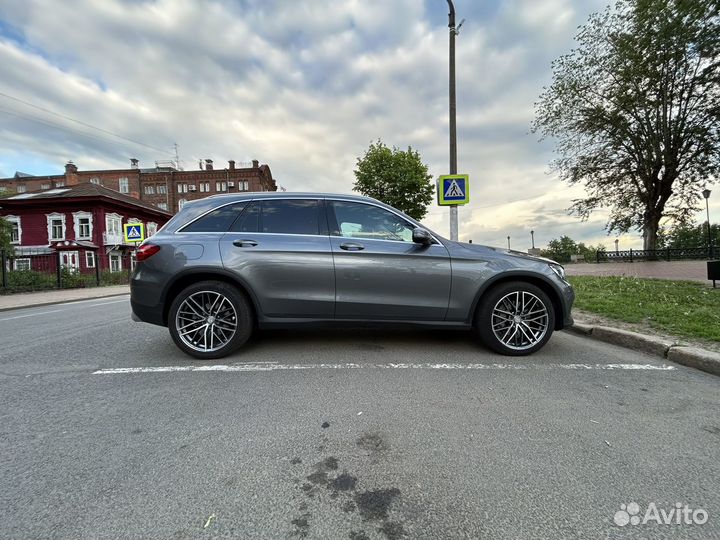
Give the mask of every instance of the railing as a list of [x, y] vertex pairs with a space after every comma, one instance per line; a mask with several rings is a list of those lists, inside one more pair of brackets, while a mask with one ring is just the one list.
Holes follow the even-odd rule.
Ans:
[[634, 249], [618, 251], [596, 251], [596, 263], [614, 261], [631, 262], [643, 260], [649, 261], [692, 260], [697, 260], [710, 259], [720, 256], [720, 249], [714, 246], [708, 247], [674, 248], [669, 248], [658, 250], [634, 250]]

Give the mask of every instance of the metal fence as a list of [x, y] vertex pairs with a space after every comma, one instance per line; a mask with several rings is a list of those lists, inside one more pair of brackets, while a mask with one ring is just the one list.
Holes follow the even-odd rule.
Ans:
[[116, 272], [101, 268], [101, 259], [95, 254], [93, 268], [74, 268], [63, 264], [61, 252], [48, 249], [25, 250], [8, 252], [0, 249], [0, 294], [5, 294], [55, 289], [84, 288], [128, 283], [131, 270], [130, 258], [129, 254], [123, 257], [123, 270]]
[[596, 263], [604, 262], [617, 261], [625, 262], [644, 261], [698, 260], [711, 259], [720, 256], [720, 248], [713, 246], [708, 247], [676, 248], [670, 248], [658, 250], [632, 250], [634, 249], [619, 251], [596, 251]]

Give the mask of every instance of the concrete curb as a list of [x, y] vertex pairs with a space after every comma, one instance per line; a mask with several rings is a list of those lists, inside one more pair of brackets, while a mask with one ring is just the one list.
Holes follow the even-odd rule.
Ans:
[[670, 361], [720, 376], [720, 353], [693, 347], [681, 346], [662, 338], [649, 336], [621, 329], [603, 326], [594, 326], [579, 322], [566, 329], [573, 334], [613, 344], [622, 347], [651, 354]]

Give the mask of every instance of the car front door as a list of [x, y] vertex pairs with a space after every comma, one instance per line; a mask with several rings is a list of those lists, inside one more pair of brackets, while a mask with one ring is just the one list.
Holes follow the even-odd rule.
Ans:
[[289, 198], [256, 200], [249, 203], [230, 229], [220, 240], [220, 249], [224, 267], [235, 273], [252, 288], [260, 306], [262, 316], [270, 318], [314, 318], [331, 319], [334, 313], [335, 291], [335, 277], [325, 214], [322, 200]]
[[335, 266], [336, 296], [335, 319], [406, 320], [440, 321], [445, 319], [448, 306], [451, 282], [451, 269], [448, 251], [442, 244], [421, 245], [412, 242], [412, 232], [415, 226], [398, 214], [376, 205], [353, 201], [327, 201], [333, 258]]

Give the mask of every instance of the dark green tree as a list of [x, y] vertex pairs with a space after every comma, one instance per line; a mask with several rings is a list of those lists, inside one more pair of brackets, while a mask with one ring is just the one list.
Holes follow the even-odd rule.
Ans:
[[406, 152], [394, 147], [390, 149], [379, 139], [376, 143], [371, 143], [364, 156], [357, 159], [357, 167], [354, 172], [356, 179], [353, 189], [363, 195], [375, 198], [402, 211], [418, 221], [426, 215], [428, 206], [433, 200], [434, 187], [431, 181], [433, 176], [428, 173], [428, 166], [422, 162], [420, 154], [409, 146]]
[[576, 36], [577, 48], [552, 63], [553, 81], [542, 93], [536, 107], [533, 131], [556, 140], [558, 157], [551, 165], [566, 182], [585, 186], [586, 198], [574, 200], [570, 211], [584, 219], [597, 209], [609, 209], [608, 232], [643, 231], [644, 249], [655, 249], [660, 221], [664, 216], [674, 223], [685, 223], [698, 208], [703, 183], [712, 181], [720, 166], [720, 0], [621, 0], [602, 13], [592, 15]]
[[568, 236], [564, 235], [558, 239], [554, 239], [549, 242], [547, 248], [541, 251], [541, 256], [549, 258], [561, 263], [566, 263], [571, 261], [571, 255], [582, 255], [585, 261], [591, 261], [595, 260], [597, 251], [606, 249], [601, 243], [597, 246], [587, 245], [582, 242], [577, 243]]
[[12, 255], [14, 251], [11, 243], [11, 239], [12, 227], [10, 223], [1, 217], [0, 218], [0, 250], [4, 250], [6, 255]]
[[[674, 249], [700, 247], [706, 247], [708, 240], [707, 222], [695, 225], [691, 224], [681, 225], [668, 230], [663, 230], [659, 237], [659, 244], [661, 248], [669, 248]], [[710, 230], [710, 239], [712, 245], [720, 245], [718, 241], [720, 238], [720, 225], [712, 224]]]

